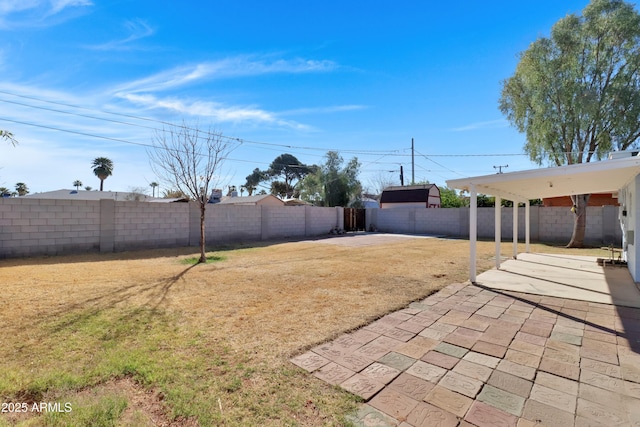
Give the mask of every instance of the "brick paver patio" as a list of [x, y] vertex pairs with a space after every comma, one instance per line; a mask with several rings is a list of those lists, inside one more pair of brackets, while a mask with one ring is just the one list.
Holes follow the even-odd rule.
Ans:
[[455, 284], [405, 309], [389, 314], [365, 327], [293, 358], [292, 362], [324, 381], [341, 387], [362, 397], [366, 402], [350, 420], [357, 426], [519, 426], [640, 426], [640, 309], [558, 298], [491, 290], [476, 285]]

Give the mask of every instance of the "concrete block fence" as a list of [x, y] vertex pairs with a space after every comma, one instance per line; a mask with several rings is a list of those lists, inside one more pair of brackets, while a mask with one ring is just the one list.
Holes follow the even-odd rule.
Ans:
[[[158, 203], [105, 200], [95, 201], [0, 198], [0, 258], [86, 252], [108, 252], [149, 248], [183, 246], [197, 246], [199, 242], [199, 210], [197, 205], [188, 203]], [[342, 208], [267, 206], [237, 206], [211, 205], [207, 208], [205, 228], [208, 244], [214, 245], [242, 241], [257, 241], [288, 237], [295, 238], [326, 235], [332, 228], [344, 228], [344, 213]], [[396, 209], [366, 209], [366, 228], [374, 227], [381, 232], [430, 234], [463, 238], [469, 237], [469, 208], [439, 209], [400, 208]], [[531, 216], [530, 229], [532, 241], [568, 243], [572, 233], [573, 215], [567, 207], [543, 207], [533, 206], [530, 211]], [[593, 245], [621, 244], [621, 231], [618, 220], [618, 208], [613, 206], [588, 207], [586, 243]], [[494, 239], [494, 208], [478, 208], [478, 237]], [[502, 208], [502, 234], [505, 241], [512, 238], [512, 208]], [[524, 240], [524, 208], [519, 208], [519, 238]]]
[[[5, 198], [0, 198], [0, 258], [87, 252], [110, 252], [137, 249], [198, 245], [200, 233], [199, 224], [200, 217], [198, 205], [189, 203], [158, 203], [106, 200], [92, 201]], [[337, 208], [209, 205], [206, 211], [205, 226], [207, 243], [211, 245], [243, 241], [257, 241], [278, 238], [315, 236], [327, 234], [334, 227], [343, 228], [343, 208]]]
[[[367, 209], [367, 229], [373, 227], [382, 232], [411, 233], [430, 234], [464, 238], [469, 238], [469, 208], [432, 209], [416, 208], [400, 208], [396, 209]], [[553, 207], [531, 206], [530, 211], [530, 237], [533, 242], [549, 242], [568, 243], [573, 232], [574, 214], [566, 207]], [[587, 207], [585, 243], [591, 245], [621, 245], [622, 235], [620, 224], [618, 220], [618, 207], [614, 206]], [[495, 224], [494, 219], [495, 208], [478, 208], [478, 238], [494, 239]], [[503, 239], [508, 240], [512, 238], [513, 228], [513, 208], [502, 207], [501, 212], [501, 231]], [[518, 237], [523, 240], [525, 236], [525, 207], [520, 207], [518, 213]]]

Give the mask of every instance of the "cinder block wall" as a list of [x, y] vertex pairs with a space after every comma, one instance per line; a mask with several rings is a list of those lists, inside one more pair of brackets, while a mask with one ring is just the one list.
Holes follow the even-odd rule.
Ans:
[[265, 240], [272, 238], [280, 238], [298, 236], [305, 236], [306, 227], [305, 222], [305, 206], [262, 206], [262, 239]]
[[[188, 204], [182, 203], [170, 203], [166, 204], [156, 203], [122, 201], [124, 202], [115, 202], [115, 237], [113, 250], [117, 251], [155, 247], [187, 246], [189, 242]], [[109, 200], [100, 202], [113, 202]]]
[[398, 208], [396, 209], [371, 209], [376, 212], [377, 222], [373, 223], [373, 225], [377, 230], [382, 232], [403, 233], [414, 233], [415, 225], [411, 220], [410, 214], [413, 213], [415, 219], [415, 209], [411, 208]]
[[[262, 239], [262, 207], [256, 206], [208, 205], [205, 214], [206, 221], [205, 226], [206, 237], [209, 243], [213, 245], [217, 242], [244, 241], [257, 241]], [[191, 226], [199, 232], [199, 212], [196, 223]], [[197, 212], [200, 208], [194, 203], [193, 207]]]
[[99, 203], [92, 201], [66, 201], [27, 199], [20, 200], [0, 198], [0, 257], [11, 257], [41, 254], [52, 255], [68, 252], [77, 252], [97, 250], [100, 244], [100, 218]]
[[310, 236], [322, 235], [330, 232], [330, 230], [337, 226], [337, 227], [342, 228], [338, 223], [338, 216], [343, 220], [344, 214], [342, 209], [305, 206], [305, 226], [306, 228], [305, 235]]
[[[367, 224], [375, 227], [381, 232], [408, 233], [421, 233], [465, 238], [469, 238], [469, 208], [426, 209], [422, 208], [398, 208], [394, 209], [367, 209]], [[565, 243], [569, 241], [573, 232], [574, 214], [566, 207], [551, 207], [531, 206], [530, 211], [530, 236], [532, 241]], [[618, 220], [618, 208], [614, 206], [587, 207], [587, 222], [585, 234], [585, 243], [591, 245], [621, 245], [622, 235]], [[494, 217], [496, 209], [492, 208], [478, 208], [478, 238], [494, 239], [495, 226]], [[513, 208], [502, 207], [501, 212], [501, 232], [503, 240], [511, 240], [513, 232]], [[525, 208], [521, 206], [518, 210], [518, 239], [525, 240]]]
[[[177, 203], [117, 202], [111, 200], [91, 201], [0, 198], [0, 258], [35, 255], [93, 251], [111, 252], [132, 249], [178, 246], [196, 246], [199, 242], [199, 210], [196, 204]], [[277, 238], [325, 235], [334, 227], [343, 228], [343, 208], [251, 206], [219, 206], [209, 205], [206, 212], [206, 239], [211, 245], [236, 241], [255, 241]], [[366, 224], [384, 232], [419, 233], [469, 238], [469, 208], [444, 209], [400, 208], [396, 209], [367, 209]], [[530, 208], [531, 241], [568, 242], [573, 230], [573, 215], [567, 207], [535, 207]], [[618, 208], [613, 206], [588, 207], [587, 224], [585, 242], [591, 245], [621, 245], [622, 235], [618, 220]], [[478, 237], [492, 239], [494, 235], [494, 208], [478, 208]], [[504, 241], [512, 237], [512, 208], [502, 208], [502, 234]], [[525, 227], [524, 208], [519, 208], [519, 238], [524, 239]]]
[[[200, 214], [198, 205], [189, 203], [157, 203], [107, 200], [91, 201], [0, 198], [0, 258], [34, 255], [72, 253], [92, 251], [109, 252], [136, 249], [181, 246], [198, 246], [200, 237]], [[208, 205], [205, 215], [205, 229], [208, 245], [240, 241], [256, 241], [276, 238], [313, 236], [326, 234], [334, 227], [343, 228], [343, 208], [251, 206], [234, 206]]]

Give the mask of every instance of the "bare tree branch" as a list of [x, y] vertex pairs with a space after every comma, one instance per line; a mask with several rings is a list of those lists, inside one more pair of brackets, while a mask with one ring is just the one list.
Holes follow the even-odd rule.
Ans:
[[200, 210], [200, 257], [199, 262], [206, 262], [205, 223], [205, 212], [210, 192], [220, 184], [220, 170], [232, 147], [220, 132], [210, 128], [205, 131], [196, 126], [189, 126], [183, 121], [181, 124], [166, 127], [161, 131], [156, 132], [154, 136], [154, 149], [148, 150], [151, 167], [156, 176], [171, 188], [178, 190], [191, 198], [193, 202], [198, 203]]

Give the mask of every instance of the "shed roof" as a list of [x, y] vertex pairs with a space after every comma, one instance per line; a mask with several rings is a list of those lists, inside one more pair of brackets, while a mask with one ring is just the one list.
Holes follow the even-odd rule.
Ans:
[[636, 175], [640, 174], [640, 157], [636, 156], [628, 157], [571, 165], [489, 175], [457, 179], [447, 181], [448, 187], [469, 191], [473, 184], [477, 192], [497, 196], [511, 200], [523, 201], [531, 199], [583, 194], [615, 192], [626, 186]]
[[433, 184], [426, 185], [413, 186], [399, 187], [389, 187], [383, 190], [380, 201], [380, 203], [406, 203], [425, 202], [428, 200], [430, 191], [432, 191], [435, 186], [436, 191], [438, 187]]

